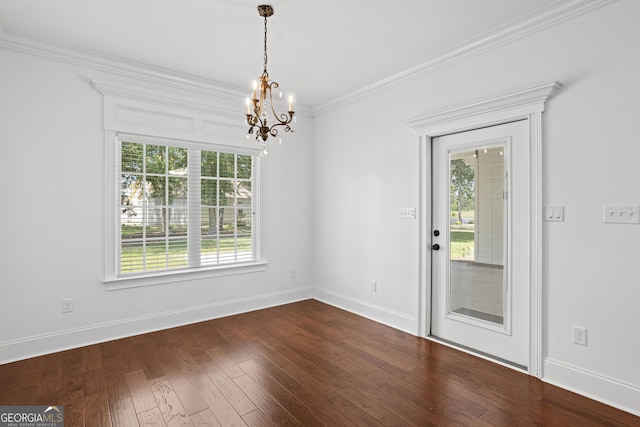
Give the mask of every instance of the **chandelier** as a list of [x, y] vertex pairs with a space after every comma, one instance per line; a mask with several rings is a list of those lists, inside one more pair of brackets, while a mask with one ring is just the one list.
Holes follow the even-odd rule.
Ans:
[[[278, 83], [270, 80], [267, 70], [267, 18], [273, 15], [274, 11], [272, 6], [268, 5], [259, 5], [257, 9], [261, 17], [264, 17], [264, 66], [262, 74], [257, 81], [254, 81], [252, 96], [246, 100], [246, 123], [250, 126], [246, 137], [249, 138], [255, 133], [255, 139], [263, 144], [263, 155], [267, 155], [266, 144], [268, 136], [277, 137], [280, 126], [287, 132], [293, 132], [290, 125], [294, 118], [295, 114], [293, 110], [293, 100], [291, 95], [289, 95], [288, 104], [288, 113], [277, 114], [273, 102], [272, 91], [280, 86]], [[269, 109], [273, 115], [274, 122], [269, 123]], [[278, 91], [280, 99], [282, 96], [282, 92]]]

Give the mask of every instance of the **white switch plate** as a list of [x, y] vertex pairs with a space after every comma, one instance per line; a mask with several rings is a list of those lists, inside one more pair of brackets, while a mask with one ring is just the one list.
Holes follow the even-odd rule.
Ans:
[[564, 222], [564, 206], [545, 206], [545, 221], [550, 222]]
[[406, 219], [415, 219], [416, 217], [416, 208], [400, 208], [399, 211], [399, 218]]
[[603, 214], [603, 223], [609, 223], [637, 224], [640, 223], [640, 205], [604, 205]]
[[73, 312], [74, 308], [74, 302], [73, 298], [63, 298], [62, 301], [62, 313], [68, 313]]

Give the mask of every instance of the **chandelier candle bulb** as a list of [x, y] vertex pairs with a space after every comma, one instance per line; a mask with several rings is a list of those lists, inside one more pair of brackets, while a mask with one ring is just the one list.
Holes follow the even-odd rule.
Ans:
[[292, 112], [293, 110], [293, 96], [291, 95], [290, 94], [288, 99], [289, 103], [289, 110], [287, 111]]

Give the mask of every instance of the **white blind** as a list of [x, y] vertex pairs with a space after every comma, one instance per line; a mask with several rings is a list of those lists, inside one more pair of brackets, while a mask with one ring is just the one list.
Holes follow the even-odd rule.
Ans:
[[259, 156], [248, 153], [227, 151], [194, 143], [158, 140], [141, 137], [119, 136], [117, 140], [119, 189], [117, 240], [117, 276], [147, 275], [166, 271], [220, 267], [232, 265], [254, 263], [260, 261], [259, 222]]

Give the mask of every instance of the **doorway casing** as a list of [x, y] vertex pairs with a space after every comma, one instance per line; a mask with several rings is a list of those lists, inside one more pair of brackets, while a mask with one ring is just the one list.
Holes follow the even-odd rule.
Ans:
[[432, 139], [438, 136], [526, 119], [528, 123], [530, 151], [529, 156], [530, 183], [529, 196], [531, 227], [529, 234], [529, 352], [528, 374], [540, 378], [542, 375], [542, 253], [542, 166], [542, 115], [547, 101], [562, 85], [556, 81], [435, 112], [418, 116], [405, 122], [419, 134], [420, 168], [420, 219], [419, 223], [420, 245], [418, 308], [418, 336], [429, 338], [431, 327], [431, 221], [432, 204], [431, 189], [431, 147]]

